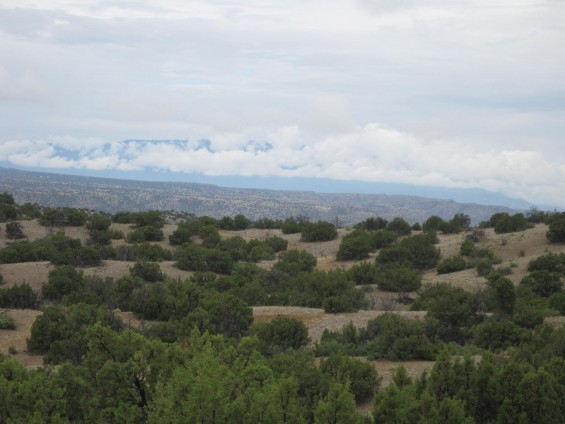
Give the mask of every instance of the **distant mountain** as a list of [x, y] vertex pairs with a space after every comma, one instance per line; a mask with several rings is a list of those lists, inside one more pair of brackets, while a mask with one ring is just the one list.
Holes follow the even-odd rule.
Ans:
[[354, 193], [322, 193], [311, 191], [300, 191], [222, 187], [210, 184], [179, 182], [155, 182], [79, 176], [40, 172], [32, 172], [0, 167], [0, 191], [10, 191], [19, 203], [30, 202], [52, 207], [69, 206], [109, 212], [159, 209], [191, 212], [197, 215], [207, 215], [215, 217], [232, 216], [240, 213], [252, 219], [267, 217], [276, 219], [302, 215], [314, 220], [338, 221], [344, 225], [351, 225], [372, 216], [388, 218], [399, 216], [411, 222], [424, 222], [431, 214], [447, 219], [460, 212], [470, 215], [474, 224], [486, 219], [496, 212], [516, 212], [508, 207], [481, 205], [474, 203], [459, 203], [449, 200], [406, 195]]

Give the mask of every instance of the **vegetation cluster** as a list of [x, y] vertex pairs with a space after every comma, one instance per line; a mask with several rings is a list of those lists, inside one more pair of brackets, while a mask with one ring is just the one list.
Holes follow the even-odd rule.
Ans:
[[[54, 266], [38, 294], [25, 282], [0, 287], [0, 308], [41, 308], [26, 345], [29, 352], [44, 355], [45, 367], [28, 371], [11, 356], [0, 355], [0, 422], [48, 422], [201, 423], [224, 422], [307, 423], [502, 423], [506, 422], [559, 423], [565, 415], [565, 328], [555, 328], [544, 323], [547, 316], [565, 315], [565, 254], [545, 253], [529, 262], [527, 275], [516, 285], [507, 277], [512, 268], [500, 266], [500, 259], [481, 243], [486, 226], [498, 233], [523, 231], [536, 224], [547, 224], [549, 243], [564, 243], [565, 218], [559, 213], [498, 214], [477, 229], [471, 229], [469, 217], [458, 213], [449, 221], [433, 216], [419, 226], [401, 219], [368, 218], [342, 237], [336, 260], [347, 267], [328, 270], [317, 269], [318, 259], [307, 251], [290, 248], [284, 234], [300, 233], [301, 240], [312, 244], [337, 238], [337, 225], [326, 222], [310, 223], [304, 216], [277, 222], [267, 218], [254, 222], [242, 215], [221, 218], [185, 216], [167, 239], [163, 230], [167, 218], [163, 212], [124, 212], [112, 215], [74, 209], [53, 209], [30, 205], [17, 205], [9, 193], [0, 194], [0, 216], [9, 242], [0, 251], [0, 264], [49, 260]], [[360, 327], [350, 324], [336, 331], [325, 330], [319, 343], [313, 343], [303, 320], [281, 316], [253, 322], [252, 306], [278, 305], [323, 308], [328, 313], [354, 312], [369, 306], [366, 293], [376, 288], [397, 293], [411, 311], [422, 311], [419, 320], [391, 312], [384, 313]], [[432, 370], [413, 378], [400, 366], [386, 388], [370, 360], [435, 360]], [[468, 268], [484, 277], [485, 287], [473, 293], [446, 283], [422, 284], [422, 274], [458, 273]], [[85, 269], [107, 259], [129, 262], [129, 275], [115, 279], [86, 274]], [[458, 255], [442, 258], [437, 240], [447, 234], [462, 234]], [[44, 238], [26, 241], [26, 219], [34, 219], [54, 230]], [[162, 261], [172, 261], [178, 269], [191, 271], [189, 279], [170, 279], [162, 270]], [[248, 228], [277, 229], [283, 233], [250, 240], [237, 232]], [[85, 226], [90, 238], [84, 243], [57, 230], [69, 226]], [[147, 323], [139, 329], [130, 328], [118, 317], [127, 310]], [[0, 314], [0, 331], [13, 331], [16, 324], [8, 315]], [[371, 401], [374, 407], [369, 415], [358, 412], [357, 403]], [[125, 235], [116, 224], [131, 226]]]

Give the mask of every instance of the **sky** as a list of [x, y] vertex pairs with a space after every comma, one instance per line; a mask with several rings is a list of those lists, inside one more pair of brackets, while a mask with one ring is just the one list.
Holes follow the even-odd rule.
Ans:
[[565, 22], [565, 0], [289, 0], [285, 1], [175, 0], [150, 1], [58, 0], [0, 0], [0, 163], [15, 167], [83, 171], [141, 173], [150, 179], [159, 172], [216, 176], [294, 177], [398, 183], [455, 188], [480, 188], [542, 204], [565, 206]]

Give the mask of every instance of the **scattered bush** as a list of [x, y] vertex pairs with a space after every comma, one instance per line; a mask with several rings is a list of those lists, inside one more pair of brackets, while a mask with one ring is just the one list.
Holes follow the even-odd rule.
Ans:
[[370, 363], [346, 356], [342, 355], [333, 355], [320, 362], [320, 369], [323, 374], [327, 375], [336, 382], [344, 384], [349, 383], [351, 392], [358, 401], [363, 400], [372, 396], [379, 386], [382, 379], [378, 375], [374, 368]]
[[14, 318], [10, 316], [6, 315], [0, 315], [0, 329], [3, 330], [15, 330], [16, 328], [16, 324]]
[[127, 234], [126, 239], [127, 243], [140, 243], [154, 241], [160, 241], [164, 239], [163, 231], [159, 228], [154, 226], [142, 226], [134, 230]]
[[552, 243], [561, 243], [565, 242], [565, 219], [563, 218], [553, 221], [549, 225], [549, 229], [546, 234], [546, 238]]
[[266, 238], [265, 241], [273, 250], [276, 253], [281, 252], [287, 250], [288, 246], [288, 241], [285, 239], [279, 236], [274, 235]]
[[262, 322], [255, 324], [251, 329], [251, 334], [255, 335], [259, 340], [259, 350], [265, 355], [270, 356], [284, 352], [290, 349], [298, 349], [309, 344], [308, 330], [304, 323], [298, 319], [279, 316], [269, 322]]
[[456, 272], [466, 269], [467, 263], [463, 257], [459, 256], [452, 256], [445, 259], [438, 265], [437, 270], [437, 274], [444, 274]]
[[334, 224], [324, 221], [319, 221], [316, 223], [305, 222], [302, 226], [301, 237], [301, 241], [308, 242], [317, 242], [334, 240], [338, 234], [337, 230]]
[[336, 257], [338, 261], [357, 260], [368, 258], [370, 253], [373, 249], [371, 245], [371, 237], [365, 230], [354, 230], [353, 232], [343, 237], [338, 250]]
[[416, 291], [421, 287], [421, 275], [417, 270], [397, 263], [392, 263], [383, 266], [377, 270], [377, 283], [380, 289], [388, 291], [400, 292], [402, 293]]
[[20, 284], [16, 284], [7, 288], [0, 288], [0, 308], [10, 308], [21, 309], [36, 308], [39, 302], [37, 294], [32, 289], [28, 283], [24, 283]]
[[283, 234], [291, 234], [300, 233], [302, 230], [302, 223], [300, 223], [294, 218], [292, 217], [287, 219], [282, 223], [281, 228]]
[[13, 240], [25, 238], [25, 236], [23, 232], [21, 224], [18, 222], [10, 222], [6, 224], [6, 232], [7, 238]]
[[370, 217], [365, 220], [357, 224], [354, 228], [369, 231], [375, 231], [384, 229], [387, 226], [388, 222], [386, 219], [379, 217]]
[[353, 266], [347, 271], [350, 278], [354, 281], [356, 285], [364, 285], [375, 284], [377, 280], [378, 276], [378, 268], [375, 264], [367, 262], [362, 262]]
[[278, 262], [274, 264], [273, 268], [292, 275], [298, 274], [300, 272], [312, 272], [317, 264], [317, 260], [315, 256], [303, 250], [290, 249], [279, 254], [279, 258]]
[[412, 230], [410, 225], [404, 219], [397, 217], [388, 223], [386, 227], [386, 230], [392, 231], [398, 234], [399, 236], [408, 235], [410, 234]]
[[560, 273], [541, 270], [543, 271], [533, 271], [526, 276], [520, 281], [520, 285], [528, 286], [534, 293], [542, 297], [548, 297], [557, 292], [561, 291], [563, 284]]
[[165, 276], [161, 271], [158, 263], [154, 262], [141, 261], [137, 261], [130, 269], [130, 274], [134, 277], [138, 277], [146, 281], [151, 282], [161, 281], [164, 280]]

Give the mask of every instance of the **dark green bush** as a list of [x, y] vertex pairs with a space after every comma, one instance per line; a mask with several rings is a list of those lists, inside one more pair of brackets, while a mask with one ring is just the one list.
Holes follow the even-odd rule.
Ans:
[[327, 375], [336, 382], [344, 384], [349, 382], [351, 392], [358, 401], [371, 397], [378, 388], [382, 379], [378, 375], [374, 368], [370, 363], [346, 356], [342, 355], [333, 355], [320, 362], [320, 369], [323, 374]]
[[437, 274], [443, 274], [457, 272], [466, 269], [467, 263], [463, 257], [459, 256], [452, 256], [445, 259], [438, 265], [437, 270]]
[[534, 260], [530, 261], [527, 268], [529, 272], [538, 271], [543, 271], [565, 273], [565, 253], [556, 254], [551, 252], [549, 253], [538, 257]]
[[290, 274], [294, 275], [300, 272], [312, 272], [317, 264], [317, 260], [315, 256], [303, 250], [291, 249], [280, 253], [278, 262], [274, 264], [273, 268]]
[[15, 330], [16, 328], [16, 324], [14, 318], [10, 316], [6, 315], [0, 315], [0, 329], [3, 330]]
[[298, 349], [305, 346], [309, 343], [308, 330], [303, 322], [294, 318], [280, 316], [269, 322], [261, 322], [254, 324], [251, 330], [251, 334], [256, 336], [259, 340], [259, 349], [265, 355], [270, 356], [284, 352], [289, 349]]
[[546, 238], [552, 243], [561, 243], [565, 242], [565, 220], [564, 218], [552, 221], [549, 225], [549, 229], [546, 234]]
[[155, 262], [137, 261], [130, 269], [130, 274], [134, 277], [138, 277], [146, 281], [151, 282], [161, 281], [166, 277], [161, 271], [159, 264]]
[[21, 284], [16, 284], [7, 288], [0, 288], [0, 308], [31, 309], [38, 307], [39, 300], [37, 295], [28, 283], [23, 283]]
[[392, 263], [384, 265], [377, 270], [377, 283], [380, 289], [387, 291], [402, 292], [400, 293], [416, 291], [421, 287], [421, 274], [416, 270], [407, 266], [396, 263]]
[[557, 292], [561, 291], [563, 284], [560, 273], [545, 271], [533, 271], [527, 275], [520, 281], [520, 285], [523, 285], [527, 286], [536, 294], [543, 297], [548, 297]]
[[412, 230], [410, 224], [402, 218], [396, 217], [388, 223], [385, 229], [396, 233], [400, 236], [404, 235], [408, 235], [410, 234]]
[[315, 223], [306, 222], [302, 225], [301, 236], [301, 241], [308, 242], [317, 242], [334, 240], [338, 234], [337, 230], [334, 224], [324, 221], [319, 221]]
[[373, 249], [371, 245], [371, 236], [365, 230], [356, 230], [351, 233], [343, 237], [337, 253], [337, 260], [341, 261], [352, 260], [358, 260], [367, 258]]
[[25, 238], [25, 236], [23, 232], [21, 224], [18, 222], [10, 222], [6, 224], [6, 230], [5, 228], [6, 234], [8, 239], [15, 240]]
[[285, 239], [279, 236], [273, 235], [274, 236], [266, 237], [265, 242], [273, 249], [275, 253], [281, 252], [287, 250], [288, 246], [288, 241]]
[[140, 243], [152, 241], [160, 241], [164, 239], [163, 231], [159, 228], [154, 226], [142, 226], [134, 230], [127, 234], [126, 239], [127, 243]]
[[347, 271], [350, 278], [354, 281], [356, 285], [364, 285], [375, 284], [377, 280], [378, 276], [378, 268], [375, 264], [367, 262], [362, 262], [353, 266]]

